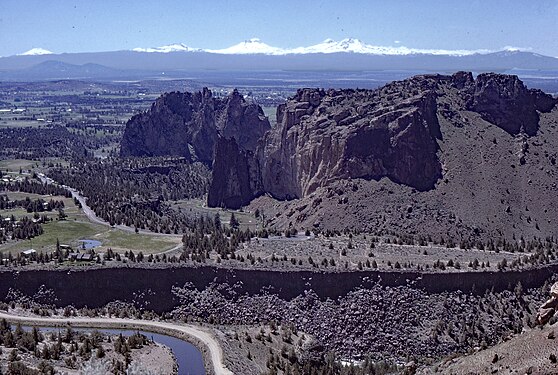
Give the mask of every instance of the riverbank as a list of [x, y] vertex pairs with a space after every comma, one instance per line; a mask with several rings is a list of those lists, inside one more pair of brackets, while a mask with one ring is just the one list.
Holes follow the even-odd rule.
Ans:
[[209, 331], [198, 326], [156, 321], [143, 321], [131, 319], [109, 318], [60, 318], [42, 317], [22, 316], [14, 315], [8, 312], [0, 311], [0, 319], [6, 319], [9, 323], [43, 327], [80, 328], [116, 329], [127, 330], [141, 330], [171, 336], [189, 342], [199, 348], [204, 359], [207, 375], [232, 375], [232, 372], [224, 365], [223, 354], [222, 350], [218, 342]]
[[[180, 340], [165, 336], [132, 331], [93, 329], [65, 329], [49, 327], [40, 328], [10, 324], [0, 324], [0, 373], [17, 374], [55, 374], [77, 375], [87, 373], [99, 373], [106, 374], [127, 369], [134, 373], [140, 371], [147, 374], [158, 374], [179, 375], [177, 362], [170, 345], [163, 344], [169, 342], [160, 338], [178, 341], [184, 345], [192, 346]], [[195, 361], [190, 367], [183, 365], [184, 370], [192, 369], [193, 371], [183, 371], [179, 374], [190, 373], [200, 375], [205, 374], [200, 352], [197, 367]], [[150, 339], [149, 335], [155, 335], [157, 341]]]

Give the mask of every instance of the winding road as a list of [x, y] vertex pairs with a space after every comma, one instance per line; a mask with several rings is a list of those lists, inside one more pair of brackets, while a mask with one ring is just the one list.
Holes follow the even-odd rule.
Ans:
[[20, 316], [0, 311], [0, 319], [4, 319], [11, 323], [36, 326], [88, 328], [141, 330], [168, 335], [183, 339], [185, 335], [197, 342], [203, 343], [207, 353], [202, 352], [207, 360], [210, 360], [212, 368], [205, 370], [216, 375], [232, 375], [233, 373], [224, 365], [222, 349], [215, 337], [209, 332], [204, 330], [197, 326], [155, 321], [147, 321], [130, 319], [110, 318], [66, 318], [34, 317]]
[[[38, 176], [42, 183], [58, 185], [66, 189], [72, 193], [72, 197], [78, 200], [84, 213], [91, 222], [97, 224], [119, 229], [120, 230], [132, 233], [136, 233], [135, 228], [119, 224], [119, 225], [110, 226], [110, 223], [97, 216], [93, 210], [88, 206], [86, 202], [86, 198], [80, 194], [80, 192], [76, 189], [66, 185], [61, 185], [49, 177], [48, 177], [42, 173], [38, 173]], [[153, 236], [182, 238], [182, 235], [176, 234], [157, 233], [147, 230], [142, 229], [138, 229], [138, 233], [145, 234]]]
[[[87, 205], [85, 197], [81, 195], [79, 191], [76, 189], [66, 185], [60, 185], [62, 187], [71, 192], [73, 198], [77, 199], [79, 201], [82, 210], [90, 222], [131, 233], [136, 233], [135, 228], [119, 224], [111, 227], [110, 223], [97, 216], [93, 210]], [[158, 233], [142, 229], [138, 229], [138, 233], [158, 237], [169, 237], [182, 239], [182, 235], [178, 234], [174, 234]], [[42, 173], [38, 173], [38, 176], [42, 183], [48, 184], [59, 185], [57, 182]], [[158, 255], [169, 254], [182, 249], [182, 243], [178, 243], [175, 247], [158, 253], [154, 253], [154, 255]]]

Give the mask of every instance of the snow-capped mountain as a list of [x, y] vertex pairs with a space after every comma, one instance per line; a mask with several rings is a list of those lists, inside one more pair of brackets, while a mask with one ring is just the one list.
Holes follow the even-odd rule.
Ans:
[[42, 48], [33, 48], [19, 55], [25, 56], [40, 55], [47, 55], [52, 54], [54, 53], [50, 51]]
[[224, 49], [213, 50], [209, 49], [203, 50], [206, 52], [220, 54], [255, 54], [278, 55], [283, 55], [288, 53], [288, 50], [276, 47], [273, 47], [263, 42], [257, 38], [253, 38]]
[[182, 43], [176, 43], [164, 46], [151, 48], [141, 48], [139, 47], [131, 50], [137, 52], [160, 53], [181, 52], [198, 52], [202, 49], [188, 47], [188, 46]]
[[[347, 53], [374, 55], [391, 55], [395, 56], [424, 54], [433, 55], [464, 56], [476, 54], [487, 54], [495, 51], [485, 49], [473, 50], [420, 49], [401, 46], [378, 46], [364, 43], [363, 41], [353, 38], [348, 38], [337, 41], [331, 39], [327, 39], [320, 43], [306, 47], [288, 48], [275, 47], [265, 43], [256, 37], [226, 48], [220, 49], [207, 49], [193, 48], [189, 47], [184, 44], [173, 44], [165, 46], [152, 48], [134, 48], [133, 51], [140, 52], [158, 52], [162, 53], [175, 52], [203, 52], [216, 54], [239, 55], [249, 55], [253, 54], [270, 55], [318, 54]], [[518, 49], [514, 47], [504, 47], [501, 51], [517, 51]]]
[[486, 50], [454, 50], [432, 49], [417, 49], [400, 46], [395, 47], [391, 46], [378, 46], [367, 44], [358, 39], [351, 38], [347, 38], [340, 41], [336, 41], [332, 39], [327, 39], [321, 43], [306, 47], [301, 47], [288, 50], [285, 52], [292, 54], [328, 53], [339, 53], [343, 52], [364, 54], [377, 55], [403, 55], [420, 54], [443, 55], [458, 56], [471, 55], [477, 53], [489, 53], [492, 51]]
[[[374, 46], [355, 39], [345, 39], [338, 41], [329, 39], [317, 44], [299, 48], [281, 48], [272, 46], [257, 39], [251, 39], [225, 49], [200, 49], [181, 44], [174, 44], [153, 48], [137, 48], [130, 50], [54, 54], [44, 49], [34, 48], [24, 54], [0, 58], [0, 79], [20, 80], [25, 79], [57, 79], [61, 77], [135, 77], [182, 76], [187, 72], [222, 72], [243, 71], [260, 72], [283, 71], [302, 71], [337, 72], [341, 70], [346, 72], [379, 71], [447, 72], [463, 70], [479, 72], [488, 71], [528, 70], [558, 71], [558, 58], [540, 55], [533, 52], [511, 47], [504, 47], [498, 51], [472, 50], [415, 49], [406, 47], [397, 42], [394, 46]], [[60, 67], [56, 62], [65, 64]]]
[[[485, 49], [471, 50], [455, 49], [457, 50], [437, 49], [425, 49], [411, 48], [399, 45], [395, 46], [379, 46], [365, 43], [359, 39], [353, 38], [348, 38], [337, 41], [331, 39], [327, 39], [320, 43], [304, 47], [304, 46], [293, 48], [282, 48], [269, 45], [257, 38], [253, 38], [226, 48], [220, 49], [211, 49], [193, 48], [181, 43], [171, 44], [159, 47], [151, 47], [147, 48], [139, 47], [130, 51], [143, 53], [200, 52], [224, 55], [291, 55], [347, 53], [354, 54], [386, 56], [425, 55], [448, 56], [468, 56], [478, 54], [488, 54], [498, 52], [518, 52], [523, 50], [516, 47], [504, 47], [498, 51], [494, 51]], [[53, 52], [40, 48], [34, 48], [19, 55], [40, 55], [53, 54]]]
[[327, 39], [320, 43], [306, 47], [300, 47], [289, 50], [290, 53], [297, 54], [320, 53], [337, 53], [341, 52], [364, 53], [382, 53], [381, 48], [386, 48], [386, 52], [388, 47], [375, 47], [367, 45], [358, 39], [348, 38], [340, 41], [336, 41], [332, 39]]

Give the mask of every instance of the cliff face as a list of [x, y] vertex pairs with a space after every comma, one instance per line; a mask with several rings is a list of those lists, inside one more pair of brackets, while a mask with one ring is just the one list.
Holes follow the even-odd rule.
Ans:
[[[460, 72], [453, 75], [426, 75], [392, 83], [375, 90], [326, 90], [303, 89], [277, 109], [277, 125], [261, 139], [253, 155], [243, 154], [257, 166], [249, 170], [246, 186], [259, 186], [252, 190], [252, 198], [266, 194], [284, 202], [270, 201], [265, 196], [253, 203], [253, 208], [266, 208], [272, 224], [280, 227], [361, 228], [365, 230], [394, 230], [404, 233], [460, 238], [477, 237], [529, 238], [558, 234], [554, 223], [557, 214], [558, 174], [558, 116], [557, 99], [540, 91], [526, 88], [516, 76], [483, 73], [474, 78], [471, 73]], [[228, 152], [225, 158], [217, 157], [214, 163], [233, 164], [234, 155]], [[221, 191], [219, 202], [227, 201], [226, 191]], [[222, 182], [215, 169], [213, 184]]]
[[258, 154], [262, 169], [263, 187], [275, 197], [281, 199], [300, 198], [335, 180], [354, 178], [377, 179], [388, 177], [395, 181], [415, 187], [420, 190], [431, 189], [441, 173], [441, 167], [436, 155], [437, 147], [436, 138], [439, 133], [436, 115], [436, 103], [434, 93], [426, 92], [407, 97], [397, 98], [394, 92], [391, 105], [381, 106], [382, 99], [377, 91], [361, 90], [328, 91], [304, 89], [284, 105], [278, 108], [277, 116], [278, 122], [277, 128], [267, 134]]
[[261, 166], [264, 189], [278, 199], [301, 198], [332, 182], [350, 178], [379, 179], [387, 177], [394, 182], [409, 186], [421, 191], [433, 189], [442, 174], [442, 167], [437, 154], [441, 133], [438, 117], [438, 97], [453, 96], [450, 111], [468, 110], [479, 113], [481, 117], [513, 135], [521, 133], [531, 136], [537, 133], [539, 121], [538, 111], [549, 112], [556, 101], [538, 90], [528, 90], [516, 76], [492, 74], [480, 74], [475, 81], [470, 73], [458, 73], [452, 76], [420, 76], [387, 85], [377, 90], [301, 90], [284, 105], [278, 108], [277, 117], [278, 127], [267, 134], [258, 154]]
[[[265, 192], [280, 200], [304, 197], [333, 182], [353, 178], [376, 180], [386, 177], [393, 181], [422, 191], [431, 190], [442, 176], [442, 167], [438, 153], [442, 136], [438, 116], [446, 116], [460, 127], [458, 112], [463, 111], [476, 112], [483, 119], [514, 135], [521, 133], [531, 136], [537, 134], [539, 119], [538, 111], [549, 112], [556, 101], [538, 90], [528, 90], [516, 76], [492, 74], [480, 74], [475, 81], [471, 73], [460, 72], [450, 76], [435, 75], [414, 77], [408, 80], [392, 83], [376, 90], [333, 90], [303, 89], [277, 110], [277, 126], [264, 136], [253, 157], [259, 168], [251, 168], [254, 174], [246, 177], [249, 181], [259, 180]], [[216, 163], [222, 167], [235, 159], [235, 155], [220, 152]], [[222, 184], [223, 178], [214, 171], [214, 184]], [[253, 197], [261, 193], [259, 187], [253, 191]], [[221, 204], [228, 199], [222, 195], [218, 200]], [[452, 101], [439, 100], [448, 96]], [[226, 170], [230, 171], [236, 166], [230, 165]], [[439, 109], [438, 101], [443, 102], [443, 107]]]
[[507, 132], [515, 135], [523, 132], [530, 136], [537, 134], [539, 122], [539, 116], [537, 111], [546, 112], [550, 111], [555, 103], [553, 99], [539, 90], [528, 90], [517, 76], [494, 74], [480, 74], [473, 83], [471, 77], [467, 81], [468, 85], [463, 89], [468, 101], [467, 105], [468, 109], [479, 113], [485, 120], [498, 126]]
[[248, 204], [256, 196], [260, 195], [263, 191], [260, 176], [259, 166], [254, 157], [253, 152], [239, 148], [235, 138], [228, 139], [224, 137], [219, 137], [215, 151], [215, 160], [213, 164], [212, 177], [212, 182], [208, 194], [208, 206], [213, 207], [224, 207], [237, 209]]
[[199, 161], [211, 166], [213, 159], [214, 148], [219, 134], [226, 138], [235, 138], [242, 148], [253, 151], [258, 139], [270, 128], [269, 122], [265, 117], [261, 108], [256, 104], [246, 100], [235, 90], [227, 97], [222, 99], [213, 97], [211, 91], [205, 88], [201, 92], [191, 93], [174, 92], [165, 94], [158, 98], [149, 110], [131, 118], [126, 125], [121, 144], [120, 156], [180, 156], [185, 157], [192, 161]]
[[[15, 292], [28, 297], [35, 302], [63, 307], [69, 305], [79, 308], [86, 306], [90, 308], [99, 308], [113, 301], [123, 301], [161, 313], [171, 311], [180, 304], [172, 292], [175, 287], [190, 282], [200, 290], [216, 284], [227, 284], [232, 287], [240, 294], [255, 295], [263, 292], [276, 294], [280, 298], [290, 300], [312, 289], [320, 298], [336, 299], [359, 287], [370, 285], [371, 280], [378, 280], [383, 286], [408, 286], [411, 281], [418, 288], [430, 293], [440, 293], [459, 290], [466, 292], [476, 291], [482, 293], [486, 290], [500, 291], [509, 289], [509, 285], [515, 285], [519, 282], [526, 288], [539, 287], [558, 270], [556, 264], [545, 267], [526, 271], [492, 272], [462, 272], [449, 275], [445, 273], [424, 273], [409, 271], [378, 271], [322, 272], [301, 271], [297, 272], [230, 269], [206, 266], [200, 267], [143, 268], [139, 267], [117, 268], [85, 269], [68, 271], [64, 268], [57, 270], [38, 270], [14, 272], [0, 270], [0, 301], [5, 302], [11, 301]], [[145, 296], [140, 300], [134, 296], [143, 291]], [[80, 292], [76, 294], [76, 285], [80, 285]], [[52, 293], [37, 293], [41, 290], [46, 290]]]

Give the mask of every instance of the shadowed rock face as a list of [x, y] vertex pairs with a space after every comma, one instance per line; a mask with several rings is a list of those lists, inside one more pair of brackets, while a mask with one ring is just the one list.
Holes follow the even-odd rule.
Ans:
[[[121, 268], [77, 269], [68, 272], [67, 268], [52, 270], [38, 270], [14, 272], [0, 270], [0, 302], [10, 302], [11, 291], [15, 291], [40, 303], [51, 304], [60, 307], [72, 305], [78, 308], [86, 306], [93, 308], [101, 307], [110, 302], [118, 300], [132, 303], [138, 307], [149, 308], [159, 313], [172, 311], [179, 303], [172, 292], [175, 287], [191, 282], [201, 291], [212, 284], [228, 284], [236, 290], [239, 295], [261, 294], [263, 289], [268, 293], [277, 294], [280, 298], [290, 300], [311, 289], [321, 298], [336, 299], [361, 286], [374, 284], [377, 279], [382, 285], [391, 286], [409, 285], [411, 281], [418, 288], [430, 293], [439, 293], [460, 290], [467, 293], [472, 292], [482, 293], [486, 290], [502, 291], [519, 282], [526, 288], [539, 287], [558, 270], [556, 264], [545, 267], [526, 271], [486, 272], [458, 272], [449, 277], [447, 273], [425, 273], [409, 271], [373, 271], [327, 272], [300, 271], [296, 272], [230, 269], [207, 266], [192, 267], [170, 267], [154, 268], [128, 267], [124, 273]], [[138, 292], [150, 290], [154, 293], [145, 293], [145, 298], [141, 300], [133, 296]], [[49, 290], [53, 292], [40, 295], [37, 290]], [[80, 293], [76, 293], [75, 285], [80, 285]]]
[[[213, 172], [213, 185], [223, 183], [226, 179], [223, 175], [233, 175], [249, 181], [239, 181], [240, 186], [251, 186], [253, 198], [265, 192], [280, 200], [306, 197], [320, 188], [339, 180], [358, 178], [378, 180], [386, 176], [394, 182], [412, 187], [419, 191], [433, 190], [442, 175], [442, 164], [439, 158], [439, 146], [443, 141], [439, 118], [456, 127], [475, 126], [463, 117], [464, 112], [476, 112], [480, 118], [497, 126], [512, 135], [523, 133], [531, 137], [537, 133], [539, 125], [539, 111], [548, 112], [554, 107], [556, 100], [538, 90], [528, 90], [516, 76], [492, 74], [480, 74], [475, 81], [471, 73], [460, 72], [451, 76], [437, 75], [418, 76], [389, 84], [376, 90], [335, 90], [303, 89], [277, 109], [277, 126], [264, 135], [253, 154], [242, 153], [241, 160], [252, 158], [248, 175], [239, 172], [233, 150], [230, 146], [225, 153], [217, 150], [214, 164], [220, 167]], [[213, 196], [208, 205], [227, 204], [227, 190], [212, 186], [212, 191], [219, 192], [219, 197]], [[242, 202], [250, 200], [243, 194]]]
[[263, 190], [260, 179], [257, 178], [260, 174], [258, 165], [251, 151], [240, 149], [234, 137], [229, 139], [223, 137], [219, 137], [216, 147], [212, 174], [213, 178], [208, 195], [208, 205], [211, 207], [224, 207], [236, 209], [246, 205], [256, 196], [261, 194]]
[[120, 156], [180, 156], [185, 157], [191, 161], [199, 161], [211, 166], [213, 159], [214, 148], [219, 133], [226, 138], [235, 138], [243, 149], [253, 150], [258, 140], [270, 127], [269, 122], [265, 117], [261, 108], [257, 104], [247, 101], [235, 90], [226, 98], [214, 98], [210, 90], [205, 88], [200, 92], [192, 93], [170, 92], [159, 97], [148, 111], [134, 116], [127, 123], [121, 144]]
[[477, 76], [476, 82], [471, 82], [465, 87], [469, 109], [481, 114], [482, 118], [498, 126], [511, 134], [517, 134], [523, 132], [530, 136], [536, 135], [538, 129], [539, 117], [537, 111], [549, 112], [556, 102], [551, 97], [538, 90], [528, 90], [517, 76], [488, 73]]

